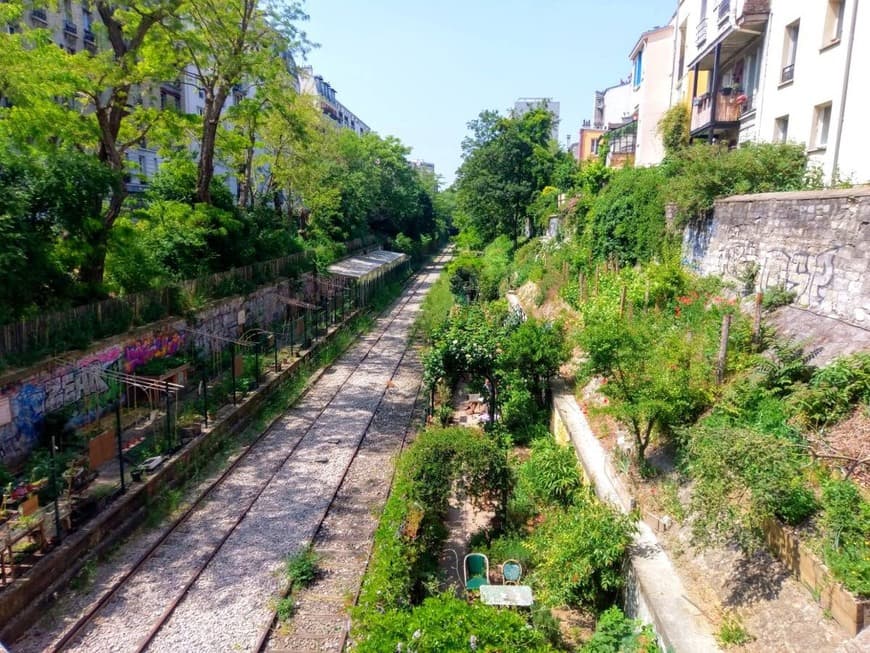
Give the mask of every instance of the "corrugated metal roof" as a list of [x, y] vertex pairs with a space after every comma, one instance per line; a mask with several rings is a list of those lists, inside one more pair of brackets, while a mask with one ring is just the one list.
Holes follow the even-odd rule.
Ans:
[[407, 254], [383, 250], [377, 250], [366, 254], [354, 256], [340, 261], [328, 267], [330, 273], [338, 275], [361, 279], [375, 273], [380, 270], [389, 270], [408, 259]]

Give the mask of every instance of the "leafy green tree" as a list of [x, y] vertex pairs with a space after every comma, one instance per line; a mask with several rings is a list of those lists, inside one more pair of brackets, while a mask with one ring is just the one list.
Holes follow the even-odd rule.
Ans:
[[581, 344], [589, 357], [587, 365], [589, 371], [607, 377], [602, 391], [610, 401], [610, 411], [627, 426], [633, 438], [635, 455], [639, 464], [644, 464], [646, 450], [656, 432], [667, 437], [674, 428], [692, 422], [710, 401], [709, 386], [712, 374], [709, 364], [697, 345], [682, 329], [669, 328], [667, 319], [648, 311], [639, 319], [622, 318], [612, 312], [588, 313], [584, 314], [584, 328], [581, 334]]
[[[101, 29], [105, 35], [104, 47], [96, 53], [82, 51], [72, 55], [53, 44], [48, 30], [24, 27], [20, 32], [0, 35], [0, 68], [3, 72], [3, 94], [12, 101], [13, 108], [3, 111], [0, 131], [23, 152], [48, 150], [58, 146], [77, 149], [94, 154], [114, 179], [111, 188], [94, 207], [87, 248], [76, 270], [79, 279], [97, 294], [102, 281], [109, 234], [122, 209], [127, 193], [121, 179], [127, 168], [126, 153], [165, 123], [173, 121], [172, 113], [157, 109], [156, 90], [161, 83], [177, 76], [169, 43], [160, 27], [179, 13], [180, 0], [133, 1], [119, 4], [99, 0], [94, 4]], [[9, 4], [17, 10], [17, 20], [22, 16], [23, 4], [15, 2]]]
[[483, 112], [476, 121], [468, 123], [473, 135], [463, 143], [464, 159], [458, 171], [456, 183], [458, 210], [464, 224], [459, 226], [472, 229], [486, 244], [502, 233], [508, 235], [516, 245], [536, 192], [542, 190], [550, 181], [556, 161], [555, 146], [549, 139], [552, 114], [540, 108], [516, 118], [500, 118], [495, 112]]
[[544, 407], [550, 379], [556, 374], [560, 365], [566, 360], [567, 354], [563, 328], [561, 324], [546, 323], [530, 318], [519, 325], [507, 338], [499, 362], [501, 368], [518, 372], [530, 387], [540, 407]]
[[198, 149], [199, 155], [196, 192], [198, 201], [210, 204], [216, 149], [223, 111], [229, 96], [234, 92], [244, 95], [248, 84], [271, 75], [268, 70], [287, 65], [284, 57], [306, 50], [309, 45], [306, 36], [298, 27], [299, 22], [307, 19], [300, 2], [292, 1], [280, 5], [259, 3], [255, 0], [189, 0], [185, 4], [185, 16], [173, 24], [169, 32], [178, 50], [178, 64], [190, 64], [195, 68], [197, 83], [205, 95]]

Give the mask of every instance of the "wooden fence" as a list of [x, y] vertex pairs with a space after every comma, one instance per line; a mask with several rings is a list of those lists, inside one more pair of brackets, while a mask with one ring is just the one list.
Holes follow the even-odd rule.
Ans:
[[[310, 266], [309, 252], [299, 252], [287, 256], [185, 281], [158, 289], [108, 299], [64, 310], [40, 314], [33, 317], [0, 326], [0, 368], [11, 365], [26, 365], [44, 357], [72, 349], [86, 348], [94, 340], [122, 333], [131, 328], [183, 313], [185, 306], [184, 298], [196, 297], [210, 299], [249, 292], [257, 286], [269, 283], [283, 277], [295, 277]], [[344, 243], [349, 254], [375, 246], [379, 240], [371, 235]]]

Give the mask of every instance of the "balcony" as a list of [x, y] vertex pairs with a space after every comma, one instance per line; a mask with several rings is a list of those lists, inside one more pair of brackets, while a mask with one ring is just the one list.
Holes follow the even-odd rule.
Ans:
[[66, 35], [76, 36], [78, 31], [75, 23], [68, 19], [64, 20], [63, 30]]
[[713, 96], [709, 92], [699, 96], [693, 101], [694, 107], [692, 114], [691, 129], [692, 133], [705, 130], [712, 126], [734, 124], [738, 123], [743, 112], [743, 108], [749, 100], [745, 95], [721, 91], [716, 94], [715, 105], [715, 117], [713, 112], [714, 104]]
[[93, 32], [88, 28], [84, 28], [83, 33], [83, 39], [86, 44], [95, 45], [95, 36]]
[[43, 25], [47, 25], [47, 15], [45, 9], [32, 9], [31, 12], [31, 19], [35, 22]]

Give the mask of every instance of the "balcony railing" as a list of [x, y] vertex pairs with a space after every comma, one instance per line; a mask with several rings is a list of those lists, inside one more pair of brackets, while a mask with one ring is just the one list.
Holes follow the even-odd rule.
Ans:
[[707, 19], [702, 19], [699, 23], [697, 27], [696, 34], [696, 45], [699, 47], [703, 45], [706, 41], [707, 37]]
[[[720, 91], [716, 97], [716, 109], [715, 122], [738, 122], [743, 111], [743, 107], [747, 99], [745, 95], [737, 94], [730, 92], [726, 94]], [[713, 96], [709, 93], [694, 98], [694, 110], [692, 114], [691, 128], [693, 131], [707, 126], [713, 121]]]
[[793, 81], [794, 75], [794, 64], [790, 64], [782, 69], [781, 76], [781, 83], [785, 83]]
[[47, 25], [47, 15], [45, 9], [33, 9], [31, 12], [31, 16], [34, 21], [40, 22]]
[[95, 36], [93, 32], [88, 28], [84, 28], [83, 33], [83, 39], [85, 43], [91, 45], [95, 44]]
[[64, 19], [64, 33], [71, 35], [77, 35], [77, 27], [74, 22], [68, 19]]

